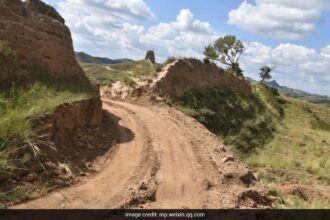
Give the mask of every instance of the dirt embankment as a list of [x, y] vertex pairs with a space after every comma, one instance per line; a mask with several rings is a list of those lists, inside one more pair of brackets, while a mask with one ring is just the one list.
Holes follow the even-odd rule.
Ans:
[[85, 127], [95, 127], [99, 126], [102, 122], [102, 103], [99, 97], [89, 99], [70, 103], [63, 104], [59, 106], [55, 109], [54, 114], [50, 115], [47, 119], [40, 122], [39, 123], [47, 127], [48, 131], [51, 135], [53, 141], [59, 144], [63, 144], [72, 145], [74, 140], [73, 140], [76, 130]]
[[102, 91], [104, 96], [119, 99], [124, 99], [154, 97], [159, 95], [173, 97], [178, 96], [188, 90], [193, 90], [202, 91], [209, 90], [216, 87], [226, 87], [231, 89], [241, 95], [248, 95], [252, 94], [252, 88], [249, 82], [243, 78], [238, 78], [220, 68], [213, 63], [204, 63], [196, 59], [180, 59], [163, 67], [163, 68], [153, 80], [145, 81], [137, 81], [135, 86], [130, 86], [126, 85], [122, 82], [117, 82]]
[[246, 80], [238, 78], [231, 74], [226, 73], [224, 70], [218, 67], [212, 63], [204, 63], [199, 60], [195, 59], [180, 59], [166, 69], [166, 71], [161, 72], [151, 85], [152, 89], [156, 92], [160, 92], [172, 96], [176, 96], [187, 90], [195, 90], [202, 91], [209, 90], [215, 87], [221, 87], [219, 86], [227, 87], [240, 94], [245, 95], [249, 95], [252, 93], [252, 89], [250, 85]]
[[106, 157], [105, 162], [100, 168], [98, 173], [85, 180], [81, 184], [57, 191], [39, 199], [16, 206], [15, 208], [145, 208], [245, 208], [270, 207], [271, 200], [257, 190], [258, 186], [254, 176], [245, 165], [240, 162], [218, 141], [216, 136], [211, 133], [203, 126], [195, 120], [172, 108], [165, 106], [150, 105], [145, 107], [121, 102], [111, 102], [104, 99], [104, 107], [109, 113], [115, 125], [115, 132], [118, 136], [116, 145]]
[[[94, 172], [93, 163], [97, 158], [107, 153], [115, 141], [115, 136], [113, 130], [113, 126], [110, 122], [107, 115], [102, 109], [102, 103], [99, 97], [95, 97], [90, 99], [68, 103], [58, 106], [52, 114], [45, 115], [32, 119], [35, 135], [33, 149], [25, 148], [17, 151], [16, 157], [25, 162], [13, 170], [0, 170], [0, 188], [2, 192], [8, 192], [19, 189], [25, 190], [32, 195], [39, 196], [46, 192], [39, 192], [44, 189], [51, 190], [59, 187], [71, 185], [79, 181], [79, 177], [88, 175]], [[16, 202], [21, 200], [17, 197]], [[4, 206], [9, 204], [0, 204]]]
[[[75, 59], [70, 30], [64, 25], [64, 19], [57, 13], [55, 9], [38, 0], [28, 0], [24, 2], [20, 0], [2, 0], [0, 3], [0, 39], [8, 42], [13, 50], [17, 53], [19, 59], [25, 64], [49, 71], [53, 75], [58, 78], [66, 78], [76, 76], [82, 76], [83, 72]], [[1, 75], [0, 79], [5, 81]]]

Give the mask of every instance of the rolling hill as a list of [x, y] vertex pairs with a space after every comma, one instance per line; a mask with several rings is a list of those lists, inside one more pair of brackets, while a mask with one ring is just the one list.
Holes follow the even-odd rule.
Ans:
[[274, 79], [273, 81], [267, 82], [267, 85], [271, 87], [276, 88], [278, 89], [280, 93], [286, 96], [299, 99], [304, 100], [317, 104], [323, 104], [330, 105], [330, 97], [321, 95], [313, 94], [300, 90], [290, 88], [285, 86], [280, 86]]
[[[289, 97], [307, 101], [312, 103], [319, 104], [330, 105], [330, 97], [328, 96], [320, 95], [316, 94], [312, 94], [301, 90], [290, 88], [285, 86], [281, 86], [276, 80], [272, 80], [272, 81], [265, 82], [266, 85], [270, 87], [278, 89], [278, 90], [280, 93], [281, 94]], [[252, 82], [257, 82], [251, 78], [248, 78], [248, 80]]]
[[75, 52], [76, 59], [77, 59], [79, 63], [88, 63], [105, 64], [117, 64], [127, 62], [133, 61], [130, 59], [112, 59], [101, 57], [94, 57], [90, 55], [83, 52]]

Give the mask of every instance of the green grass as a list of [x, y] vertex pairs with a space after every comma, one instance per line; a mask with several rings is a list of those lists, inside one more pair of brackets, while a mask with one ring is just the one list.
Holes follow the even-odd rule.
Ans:
[[[254, 154], [247, 154], [242, 157], [243, 161], [255, 170], [266, 168], [280, 168], [292, 173], [297, 179], [299, 184], [313, 185], [316, 187], [330, 187], [330, 177], [329, 173], [330, 167], [330, 162], [329, 158], [330, 152], [330, 132], [328, 128], [330, 121], [330, 107], [321, 105], [312, 104], [288, 98], [284, 111], [284, 117], [278, 125], [277, 131], [274, 133], [273, 137], [263, 148], [259, 148]], [[283, 198], [287, 203], [278, 207], [283, 208], [329, 208], [330, 202], [316, 197], [310, 201], [305, 201], [301, 198], [297, 198], [297, 196], [284, 195]], [[290, 177], [280, 176], [272, 174], [263, 174], [259, 177], [266, 186], [271, 186], [275, 183], [289, 182], [292, 181]]]
[[227, 146], [231, 146], [251, 168], [280, 168], [290, 170], [295, 169], [299, 178], [301, 183], [307, 183], [311, 181], [309, 176], [306, 172], [312, 173], [318, 180], [319, 184], [329, 185], [330, 156], [330, 134], [329, 130], [330, 118], [330, 107], [321, 105], [312, 104], [278, 96], [277, 92], [257, 83], [254, 87], [253, 95], [249, 96], [240, 96], [229, 89], [223, 88], [217, 88], [207, 92], [193, 91], [185, 92], [180, 96], [171, 100], [178, 108], [188, 115], [195, 118], [206, 126], [212, 132], [221, 136]]
[[98, 64], [93, 64], [81, 63], [81, 65], [84, 70], [89, 78], [103, 85], [108, 85], [117, 81], [125, 82], [124, 83], [131, 86], [135, 84], [135, 80], [146, 80], [150, 79], [155, 76], [157, 72], [161, 71], [163, 65], [159, 64], [152, 64], [147, 61], [133, 61], [117, 64], [106, 65]]
[[[0, 182], [11, 177], [16, 178], [18, 175], [31, 172], [31, 169], [38, 169], [42, 170], [43, 166], [39, 161], [42, 155], [38, 146], [47, 144], [41, 137], [37, 135], [34, 129], [34, 120], [38, 117], [48, 113], [52, 113], [57, 106], [64, 103], [76, 101], [92, 97], [99, 94], [97, 87], [91, 84], [86, 76], [82, 76], [69, 79], [57, 79], [49, 74], [21, 64], [15, 53], [6, 42], [0, 41], [0, 68], [3, 72], [4, 76], [9, 75], [10, 77], [0, 81]], [[39, 178], [31, 183], [18, 181], [17, 183], [12, 184], [5, 182], [1, 185], [0, 200], [0, 208], [10, 203], [38, 197], [48, 191], [47, 184], [48, 180]]]
[[[276, 90], [268, 88], [256, 82], [253, 86], [253, 96], [241, 96], [226, 88], [218, 88], [208, 91], [191, 91], [185, 92], [178, 97], [168, 100], [189, 116], [193, 117], [202, 123], [214, 133], [219, 135], [226, 145], [232, 148], [250, 168], [256, 172], [261, 182], [267, 188], [271, 189], [283, 183], [293, 183], [309, 185], [322, 188], [330, 186], [330, 162], [329, 158], [330, 152], [330, 106], [318, 105], [289, 98], [281, 97]], [[329, 201], [316, 197], [308, 201], [289, 195], [281, 195], [280, 200], [285, 202], [276, 204], [276, 208], [326, 208], [330, 206]], [[283, 174], [270, 172], [265, 168], [274, 168], [278, 170], [284, 170]]]
[[[11, 156], [16, 153], [16, 150], [26, 147], [32, 147], [37, 145], [37, 138], [32, 129], [32, 123], [31, 121], [35, 116], [52, 112], [55, 108], [57, 106], [63, 103], [89, 98], [95, 95], [96, 93], [95, 89], [89, 87], [84, 79], [66, 80], [56, 80], [48, 76], [48, 79], [40, 79], [32, 85], [27, 87], [14, 86], [8, 91], [2, 91], [0, 94], [0, 169], [17, 165], [18, 161]], [[45, 73], [41, 76], [46, 77]]]
[[6, 41], [0, 40], [0, 55], [2, 58], [6, 58], [16, 64], [18, 63], [18, 61], [16, 53], [12, 50], [10, 46]]
[[225, 144], [233, 147], [240, 152], [244, 153], [252, 151], [257, 148], [263, 146], [271, 137], [276, 127], [275, 125], [276, 119], [283, 115], [279, 97], [271, 95], [271, 91], [262, 85], [256, 85], [254, 94], [250, 96], [241, 96], [234, 92], [230, 89], [222, 87], [207, 91], [188, 91], [171, 100], [178, 108], [188, 115], [195, 118], [206, 126], [210, 130], [214, 133], [220, 135], [223, 139]]
[[262, 148], [257, 150], [256, 154], [248, 155], [244, 158], [245, 162], [252, 167], [270, 167], [288, 169], [295, 169], [303, 175], [307, 170], [320, 178], [320, 184], [330, 185], [329, 177], [330, 163], [329, 157], [330, 153], [329, 142], [330, 144], [330, 132], [322, 126], [319, 127], [315, 125], [315, 116], [319, 119], [318, 123], [322, 125], [330, 122], [330, 108], [326, 106], [319, 106], [312, 104], [296, 101], [292, 99], [289, 99], [285, 109], [285, 116], [279, 125], [276, 133], [274, 133], [274, 137]]
[[[35, 155], [38, 151], [38, 144], [39, 138], [34, 134], [32, 119], [39, 115], [49, 113], [53, 111], [55, 107], [63, 103], [89, 98], [96, 95], [98, 92], [94, 86], [92, 86], [86, 77], [75, 78], [62, 80], [57, 79], [45, 72], [41, 72], [31, 68], [19, 66], [19, 79], [8, 84], [12, 85], [0, 88], [0, 173], [5, 172], [10, 172], [20, 167], [24, 162], [21, 154], [17, 154], [28, 149]], [[11, 58], [16, 57], [14, 51], [13, 53], [6, 44], [5, 49], [0, 49], [0, 55], [7, 58]], [[5, 48], [1, 46], [0, 48]]]
[[39, 198], [41, 196], [46, 194], [50, 189], [47, 185], [47, 180], [42, 180], [39, 178], [38, 180], [32, 183], [26, 183], [23, 185], [12, 188], [9, 188], [1, 192], [0, 193], [0, 208], [6, 208], [7, 205], [12, 203], [15, 202], [20, 202], [25, 201], [31, 199]]
[[171, 56], [170, 58], [169, 56], [165, 62], [165, 64], [169, 64], [174, 62], [180, 59], [181, 58], [177, 57]]

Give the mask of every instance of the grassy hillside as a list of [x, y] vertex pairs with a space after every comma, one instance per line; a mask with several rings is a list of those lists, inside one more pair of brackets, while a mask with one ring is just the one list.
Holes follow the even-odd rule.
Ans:
[[[273, 137], [263, 148], [260, 148], [253, 154], [242, 155], [243, 160], [254, 169], [263, 183], [271, 190], [276, 190], [278, 184], [282, 183], [289, 184], [300, 184], [309, 186], [313, 186], [316, 190], [324, 190], [329, 191], [330, 181], [330, 177], [329, 173], [330, 167], [330, 107], [326, 106], [312, 104], [287, 98], [287, 102], [284, 109], [284, 117], [278, 125]], [[330, 201], [326, 201], [322, 196], [315, 196], [307, 201], [298, 196], [281, 195], [287, 203], [283, 204], [279, 203], [278, 207], [301, 208], [330, 208]]]
[[330, 97], [311, 94], [299, 90], [291, 89], [286, 87], [282, 87], [282, 88], [280, 91], [280, 93], [286, 96], [298, 99], [307, 101], [312, 103], [319, 104], [329, 105], [330, 107]]
[[82, 63], [86, 63], [103, 64], [116, 64], [120, 63], [129, 62], [133, 60], [127, 59], [117, 59], [113, 60], [108, 58], [100, 57], [94, 57], [83, 52], [76, 52], [75, 55], [78, 62]]
[[275, 205], [279, 208], [330, 208], [330, 201], [317, 194], [313, 195], [308, 199], [302, 195], [296, 195], [282, 194], [278, 188], [282, 185], [298, 184], [309, 187], [313, 186], [317, 192], [330, 191], [330, 177], [329, 173], [330, 167], [330, 107], [314, 104], [280, 96], [276, 90], [260, 84], [254, 84], [253, 96], [240, 96], [227, 88], [217, 88], [209, 92], [189, 91], [174, 99], [169, 100], [186, 114], [195, 118], [216, 134], [241, 157], [241, 159], [251, 167], [268, 190], [270, 194], [279, 198]]
[[103, 85], [107, 85], [117, 81], [121, 81], [129, 85], [133, 85], [135, 81], [133, 80], [147, 80], [153, 77], [156, 73], [160, 71], [163, 65], [157, 64], [152, 64], [148, 61], [132, 61], [124, 63], [108, 65], [99, 64], [81, 63], [80, 64], [86, 73], [89, 78]]
[[[6, 173], [19, 169], [25, 164], [25, 159], [17, 154], [18, 151], [30, 150], [32, 155], [38, 153], [38, 143], [39, 139], [34, 132], [32, 122], [33, 118], [39, 115], [51, 112], [60, 104], [83, 99], [91, 97], [97, 94], [96, 90], [85, 77], [72, 79], [60, 80], [56, 79], [47, 73], [43, 72], [21, 65], [15, 54], [8, 45], [3, 43], [0, 49], [0, 58], [6, 59], [7, 66], [9, 64], [8, 59], [14, 60], [11, 64], [17, 76], [15, 80], [10, 82], [1, 82], [0, 93], [0, 177]], [[0, 193], [0, 200], [2, 198]]]
[[[330, 105], [330, 97], [326, 96], [319, 95], [315, 94], [308, 93], [297, 89], [287, 88], [289, 87], [279, 85], [276, 81], [277, 80], [271, 80], [273, 81], [266, 82], [264, 83], [270, 87], [277, 88], [280, 93], [281, 94], [288, 97], [295, 98], [300, 100], [307, 101], [312, 103], [319, 104]], [[257, 83], [258, 82], [252, 79], [253, 78], [248, 78], [250, 82], [255, 83]]]
[[279, 97], [274, 95], [272, 90], [262, 85], [257, 85], [254, 89], [254, 94], [251, 96], [241, 96], [229, 89], [221, 87], [206, 92], [192, 91], [186, 92], [179, 97], [171, 100], [176, 106], [188, 115], [193, 117], [201, 122], [214, 133], [222, 137], [226, 145], [232, 145], [238, 150], [245, 153], [253, 151], [257, 148], [263, 146], [272, 136], [276, 128], [276, 123], [283, 115], [282, 102], [284, 101]]

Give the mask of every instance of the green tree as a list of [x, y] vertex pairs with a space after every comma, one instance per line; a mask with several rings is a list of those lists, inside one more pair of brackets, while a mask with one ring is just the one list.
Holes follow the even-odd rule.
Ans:
[[245, 50], [244, 44], [234, 36], [232, 35], [227, 35], [223, 37], [222, 37], [215, 41], [214, 45], [209, 45], [205, 47], [204, 54], [208, 59], [212, 60], [216, 60], [230, 67], [231, 70], [235, 73], [240, 76], [242, 75], [242, 71], [239, 65], [239, 61], [242, 55], [244, 54]]
[[272, 78], [271, 73], [275, 68], [276, 67], [270, 67], [266, 65], [262, 66], [260, 69], [260, 73], [259, 73], [261, 80], [261, 82], [265, 82], [263, 81], [268, 80]]

